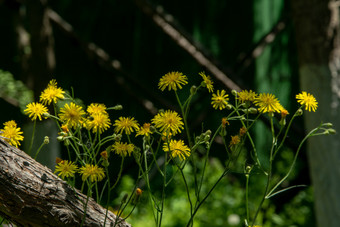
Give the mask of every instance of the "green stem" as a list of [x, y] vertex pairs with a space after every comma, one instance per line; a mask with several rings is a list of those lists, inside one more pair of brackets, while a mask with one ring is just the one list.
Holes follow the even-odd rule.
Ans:
[[28, 151], [28, 155], [31, 155], [31, 152], [34, 140], [35, 135], [36, 121], [35, 119], [34, 121], [33, 130], [32, 131], [32, 135]]

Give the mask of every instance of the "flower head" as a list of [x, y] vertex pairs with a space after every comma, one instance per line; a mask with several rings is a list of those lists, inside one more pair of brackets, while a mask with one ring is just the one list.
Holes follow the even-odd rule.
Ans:
[[171, 133], [174, 135], [181, 132], [181, 129], [183, 129], [184, 122], [183, 124], [182, 119], [177, 112], [169, 110], [166, 110], [168, 111], [158, 113], [152, 120], [152, 122], [155, 126], [157, 128], [163, 133], [164, 132], [168, 134]]
[[219, 109], [221, 110], [225, 108], [228, 104], [228, 99], [229, 101], [228, 95], [225, 90], [217, 90], [217, 93], [212, 95], [212, 101], [211, 103], [214, 109]]
[[47, 113], [48, 111], [47, 106], [46, 108], [43, 104], [39, 103], [32, 102], [27, 105], [25, 111], [24, 109], [25, 114], [29, 115], [29, 116], [33, 121], [37, 119], [38, 118], [41, 122], [42, 118], [42, 114]]
[[188, 158], [190, 155], [190, 150], [188, 146], [184, 144], [184, 141], [182, 140], [170, 140], [170, 142], [169, 143], [165, 142], [163, 146], [163, 150], [166, 152], [171, 152], [171, 156], [174, 158], [179, 156], [180, 160], [185, 160], [187, 156]]
[[210, 77], [211, 76], [206, 76], [204, 72], [202, 72], [198, 74], [203, 78], [203, 83], [206, 88], [207, 86], [207, 88], [209, 92], [209, 93], [213, 92], [214, 88], [213, 87], [213, 83]]
[[93, 133], [99, 132], [100, 134], [109, 128], [111, 123], [108, 114], [100, 113], [95, 113], [97, 114], [92, 114], [89, 119], [88, 118], [85, 124], [86, 124], [86, 128], [89, 130], [93, 129]]
[[170, 72], [166, 74], [160, 79], [158, 86], [160, 90], [161, 89], [163, 91], [168, 87], [169, 92], [171, 89], [176, 91], [178, 89], [176, 88], [182, 89], [182, 85], [184, 85], [188, 83], [187, 81], [187, 77], [181, 73], [179, 72]]
[[144, 123], [142, 127], [141, 126], [137, 132], [136, 136], [142, 135], [143, 136], [148, 136], [146, 137], [151, 136], [149, 135], [153, 133], [152, 132], [150, 128], [151, 124], [149, 123]]
[[49, 83], [46, 89], [41, 93], [40, 97], [40, 101], [44, 104], [49, 104], [53, 101], [55, 103], [56, 103], [58, 99], [63, 99], [64, 97], [63, 93], [64, 94], [65, 93], [62, 89], [57, 87], [57, 83], [55, 79], [52, 79]]
[[301, 105], [305, 107], [305, 110], [311, 111], [315, 112], [318, 106], [318, 103], [313, 95], [308, 93], [304, 91], [301, 93], [296, 95], [297, 102], [301, 104]]
[[0, 132], [1, 137], [3, 137], [5, 141], [6, 141], [11, 145], [18, 147], [18, 145], [22, 145], [19, 143], [25, 138], [20, 134], [23, 134], [20, 127], [17, 127], [17, 124], [15, 123], [16, 122], [12, 120], [4, 123], [4, 128], [0, 130], [2, 133]]
[[258, 95], [258, 96], [255, 100], [255, 105], [259, 107], [259, 111], [263, 113], [269, 112], [274, 113], [272, 112], [276, 112], [280, 113], [282, 108], [283, 108], [281, 104], [279, 102], [277, 98], [272, 94], [268, 94], [262, 93]]
[[124, 132], [126, 133], [124, 134], [130, 135], [132, 132], [137, 131], [138, 131], [139, 127], [139, 126], [138, 122], [133, 118], [135, 117], [119, 117], [119, 119], [117, 120], [114, 121], [116, 122], [112, 125], [115, 126], [115, 132], [121, 134]]
[[87, 111], [90, 115], [97, 114], [107, 114], [106, 109], [107, 109], [105, 105], [104, 104], [92, 103], [87, 107]]
[[134, 145], [132, 144], [125, 143], [121, 142], [115, 142], [112, 147], [112, 148], [115, 152], [117, 154], [123, 157], [127, 156], [128, 155], [130, 156], [134, 149]]
[[247, 102], [251, 102], [255, 101], [255, 100], [257, 96], [257, 94], [251, 90], [247, 91], [249, 90], [243, 90], [237, 94], [239, 96], [237, 97], [240, 102], [243, 103]]
[[82, 176], [82, 181], [86, 181], [87, 178], [89, 178], [91, 182], [95, 182], [100, 181], [104, 179], [105, 175], [103, 168], [96, 166], [98, 165], [87, 164], [84, 166], [80, 167], [79, 172]]
[[59, 113], [60, 120], [70, 128], [72, 127], [75, 128], [83, 123], [85, 119], [84, 118], [85, 113], [81, 106], [75, 104], [75, 103], [72, 102], [69, 104], [66, 103], [63, 108], [60, 109], [60, 115]]
[[57, 173], [59, 172], [58, 176], [61, 176], [62, 180], [63, 179], [70, 177], [73, 177], [76, 172], [78, 168], [73, 162], [66, 160], [62, 160], [60, 161], [59, 161], [55, 168], [55, 172], [53, 173]]
[[240, 137], [237, 135], [233, 136], [231, 136], [231, 140], [229, 146], [231, 147], [236, 145], [240, 143]]

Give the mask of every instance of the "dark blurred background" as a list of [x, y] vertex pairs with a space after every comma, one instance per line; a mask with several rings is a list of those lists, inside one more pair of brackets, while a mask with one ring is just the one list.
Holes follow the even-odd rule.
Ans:
[[[295, 94], [300, 93], [298, 59], [295, 29], [293, 19], [294, 12], [288, 0], [226, 1], [211, 0], [161, 1], [82, 0], [40, 0], [17, 1], [13, 0], [0, 0], [0, 98], [0, 123], [14, 119], [30, 131], [30, 120], [21, 113], [28, 102], [38, 99], [41, 92], [52, 78], [56, 79], [60, 87], [75, 94], [86, 106], [92, 102], [103, 103], [109, 107], [121, 103], [125, 110], [111, 117], [116, 118], [121, 114], [125, 116], [133, 116], [141, 123], [148, 122], [159, 109], [176, 109], [176, 100], [171, 92], [157, 90], [159, 78], [170, 71], [181, 71], [189, 78], [189, 86], [199, 84], [201, 79], [198, 73], [204, 71], [213, 78], [215, 89], [237, 90], [244, 89], [251, 89], [257, 92], [266, 92], [275, 94], [291, 114], [296, 110]], [[310, 187], [301, 199], [300, 189], [289, 192], [274, 201], [276, 212], [283, 212], [281, 220], [287, 227], [287, 219], [291, 222], [288, 226], [313, 226], [315, 221], [313, 207], [312, 191]], [[189, 120], [195, 131], [201, 132], [201, 121], [217, 126], [222, 116], [210, 107], [210, 94], [201, 92], [195, 100]], [[311, 185], [306, 152], [302, 152], [298, 164], [297, 172], [289, 181], [288, 185], [299, 184]], [[265, 119], [256, 127], [255, 138], [261, 160], [267, 160], [266, 152], [268, 145], [268, 125]], [[304, 123], [300, 120], [293, 128], [294, 137], [290, 136], [283, 163], [290, 161], [293, 153], [304, 134]], [[303, 210], [300, 218], [289, 218], [284, 206], [295, 199], [300, 198], [299, 202]], [[55, 153], [42, 157], [41, 161], [53, 169], [55, 156], [60, 154], [58, 143], [54, 143]], [[52, 136], [56, 134], [52, 126], [42, 125]], [[279, 221], [275, 222], [268, 217], [268, 225], [281, 226]], [[181, 97], [185, 97], [188, 93], [180, 91]], [[215, 155], [223, 160], [223, 153]]]

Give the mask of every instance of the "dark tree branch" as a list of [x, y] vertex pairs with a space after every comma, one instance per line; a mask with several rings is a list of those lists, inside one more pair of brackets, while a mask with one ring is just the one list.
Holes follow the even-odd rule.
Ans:
[[207, 69], [213, 76], [224, 84], [228, 89], [232, 90], [241, 91], [241, 88], [222, 71], [214, 62], [211, 58], [207, 57], [202, 48], [195, 44], [192, 38], [189, 37], [185, 32], [180, 30], [178, 26], [169, 19], [169, 16], [166, 16], [164, 13], [157, 10], [154, 7], [144, 0], [136, 0], [137, 4], [145, 14], [149, 16], [157, 26], [161, 28], [165, 34], [166, 34], [178, 44], [182, 48], [190, 54], [196, 61]]
[[[80, 226], [84, 213], [84, 204], [86, 200], [86, 195], [84, 195], [78, 190], [73, 188], [64, 181], [57, 177], [51, 170], [37, 162], [24, 152], [12, 146], [0, 139], [0, 215], [5, 217], [19, 226]], [[90, 198], [87, 206], [84, 226], [104, 226], [104, 222], [106, 210]], [[113, 226], [117, 217], [109, 210], [106, 222], [106, 226]], [[131, 225], [119, 218], [116, 226], [127, 227]]]

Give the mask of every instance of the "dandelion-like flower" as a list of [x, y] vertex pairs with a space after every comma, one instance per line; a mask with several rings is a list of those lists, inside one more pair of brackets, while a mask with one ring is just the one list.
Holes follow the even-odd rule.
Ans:
[[73, 177], [76, 172], [78, 169], [77, 164], [76, 166], [73, 162], [66, 160], [61, 160], [63, 161], [59, 161], [55, 168], [55, 172], [53, 173], [57, 173], [59, 172], [58, 176], [59, 176], [63, 179], [70, 177]]
[[82, 181], [86, 181], [89, 178], [91, 182], [95, 182], [100, 181], [104, 179], [105, 175], [103, 168], [99, 167], [96, 165], [89, 164], [85, 164], [85, 166], [80, 167], [79, 172], [82, 176]]
[[282, 108], [283, 108], [281, 104], [279, 102], [277, 98], [272, 94], [268, 94], [262, 93], [258, 95], [258, 97], [254, 100], [255, 105], [259, 107], [259, 111], [263, 113], [269, 112], [274, 113], [272, 112], [276, 112], [280, 113]]
[[179, 157], [179, 158], [181, 161], [187, 159], [185, 158], [190, 156], [190, 150], [188, 146], [184, 144], [184, 141], [182, 140], [170, 140], [170, 142], [169, 143], [165, 142], [163, 145], [163, 150], [166, 152], [171, 152], [171, 157], [176, 158], [174, 157]]
[[123, 157], [127, 156], [128, 155], [130, 156], [133, 151], [135, 146], [133, 145], [135, 144], [131, 144], [120, 142], [116, 141], [118, 142], [116, 142], [112, 145], [112, 149], [113, 149], [115, 153]]
[[301, 91], [303, 92], [296, 95], [297, 102], [301, 104], [301, 105], [305, 107], [305, 110], [308, 110], [310, 113], [311, 111], [315, 112], [318, 106], [318, 103], [313, 95], [308, 93], [304, 91]]
[[95, 113], [97, 114], [92, 114], [88, 120], [86, 122], [86, 126], [88, 130], [93, 130], [93, 133], [99, 132], [100, 134], [109, 128], [110, 128], [110, 123], [109, 115], [104, 113]]
[[60, 120], [70, 128], [72, 127], [75, 128], [80, 125], [84, 123], [84, 117], [85, 113], [81, 106], [75, 104], [75, 103], [72, 102], [69, 104], [66, 103], [63, 108], [60, 109], [60, 115], [59, 113]]
[[160, 79], [158, 86], [160, 90], [161, 89], [163, 91], [168, 87], [169, 92], [171, 89], [176, 91], [178, 89], [176, 88], [182, 89], [182, 85], [184, 85], [188, 83], [187, 81], [187, 77], [181, 73], [179, 72], [170, 72], [166, 74]]
[[17, 127], [16, 121], [12, 120], [4, 123], [3, 122], [4, 128], [2, 129], [0, 129], [0, 131], [3, 131], [0, 134], [4, 139], [6, 141], [11, 145], [15, 146], [16, 147], [21, 146], [20, 141], [23, 141], [24, 137], [22, 136], [23, 132], [22, 132], [20, 127]]
[[57, 83], [55, 79], [52, 79], [49, 83], [46, 89], [42, 92], [40, 96], [40, 100], [44, 105], [48, 104], [49, 105], [52, 101], [55, 103], [56, 103], [58, 99], [64, 99], [64, 93], [65, 93], [62, 89], [57, 87]]
[[24, 109], [24, 113], [28, 115], [31, 119], [33, 121], [37, 119], [38, 118], [41, 122], [42, 118], [42, 114], [47, 113], [48, 111], [47, 106], [46, 108], [43, 104], [36, 102], [37, 103], [33, 102], [27, 105], [25, 111]]
[[228, 99], [229, 101], [228, 95], [225, 90], [217, 90], [217, 93], [212, 95], [212, 101], [211, 103], [214, 109], [219, 109], [221, 110], [225, 108], [228, 104]]
[[107, 114], [106, 109], [107, 109], [105, 105], [104, 104], [92, 103], [87, 107], [87, 111], [90, 115], [97, 114]]
[[149, 123], [144, 123], [142, 127], [141, 126], [137, 132], [136, 136], [140, 136], [139, 135], [148, 137], [149, 136], [152, 134], [150, 127], [152, 125]]
[[204, 85], [208, 89], [209, 93], [212, 93], [214, 89], [213, 86], [213, 82], [210, 77], [211, 76], [206, 76], [204, 72], [202, 72], [198, 74], [202, 77]]
[[257, 96], [257, 95], [254, 91], [250, 90], [249, 91], [247, 90], [243, 90], [236, 95], [239, 97], [237, 97], [240, 102], [243, 103], [247, 102], [251, 102], [255, 101], [255, 100]]
[[137, 131], [138, 131], [139, 127], [139, 126], [138, 122], [133, 118], [135, 117], [119, 117], [119, 119], [117, 120], [114, 121], [116, 122], [112, 125], [115, 126], [115, 132], [121, 134], [124, 132], [126, 133], [124, 134], [130, 135], [132, 132]]
[[166, 110], [168, 111], [158, 113], [152, 120], [152, 123], [156, 126], [154, 127], [159, 128], [160, 132], [164, 132], [167, 134], [172, 133], [172, 135], [174, 135], [181, 132], [181, 129], [185, 128], [183, 127], [184, 123], [182, 122], [182, 118], [180, 117], [176, 111]]

